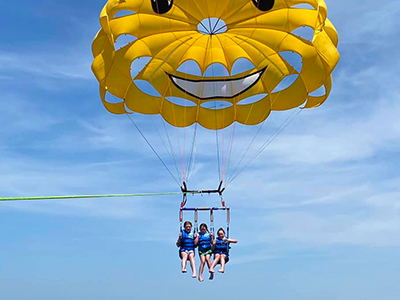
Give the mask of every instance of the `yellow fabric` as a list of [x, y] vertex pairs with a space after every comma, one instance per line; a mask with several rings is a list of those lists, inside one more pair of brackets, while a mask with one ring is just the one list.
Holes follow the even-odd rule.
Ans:
[[[94, 59], [92, 69], [100, 85], [100, 95], [106, 109], [115, 114], [135, 112], [145, 114], [161, 114], [164, 119], [173, 126], [182, 127], [189, 126], [196, 122], [208, 129], [222, 129], [235, 122], [250, 125], [258, 124], [266, 119], [272, 110], [288, 110], [296, 107], [311, 108], [319, 106], [327, 99], [332, 85], [331, 74], [340, 59], [337, 49], [338, 35], [333, 25], [327, 18], [327, 9], [323, 0], [276, 0], [273, 8], [266, 12], [257, 9], [252, 0], [217, 0], [209, 1], [187, 0], [174, 0], [171, 10], [164, 14], [157, 14], [152, 10], [151, 0], [109, 0], [101, 13], [100, 20], [101, 28], [92, 45]], [[210, 99], [202, 99], [189, 94], [175, 85], [168, 74], [191, 81], [208, 80], [228, 80], [242, 78], [266, 68], [258, 81], [248, 89], [231, 98], [217, 97]], [[203, 73], [212, 63], [220, 63], [230, 71], [235, 61], [240, 58], [246, 58], [254, 64], [256, 69], [230, 77], [206, 78], [190, 75], [177, 71], [180, 65], [189, 60], [195, 60]], [[219, 18], [226, 23], [226, 32], [212, 35], [205, 34], [198, 31], [199, 23], [206, 18]], [[302, 57], [303, 65], [300, 73], [293, 69], [279, 53], [291, 50]], [[132, 79], [131, 70], [132, 61], [141, 57], [151, 57], [151, 60], [136, 77]], [[158, 91], [161, 97], [151, 96], [141, 91], [133, 81], [146, 80]], [[315, 32], [311, 42], [294, 35], [293, 30], [303, 26], [311, 27]], [[299, 74], [298, 79], [286, 89], [278, 92], [272, 92], [285, 77], [294, 74]], [[135, 41], [118, 50], [115, 49], [115, 43], [121, 35], [130, 35], [136, 37]], [[204, 103], [215, 100], [228, 102], [233, 105], [219, 109], [203, 108]], [[264, 98], [252, 104], [239, 104], [240, 101], [256, 94], [267, 94]], [[170, 102], [167, 97], [177, 97], [189, 100], [193, 105], [183, 106]], [[324, 96], [314, 97], [309, 94], [323, 86], [326, 92]], [[106, 93], [110, 93], [121, 100], [118, 104], [106, 101]], [[134, 14], [118, 17], [114, 16], [121, 11], [130, 11]], [[311, 4], [310, 9], [295, 7], [302, 4]]]

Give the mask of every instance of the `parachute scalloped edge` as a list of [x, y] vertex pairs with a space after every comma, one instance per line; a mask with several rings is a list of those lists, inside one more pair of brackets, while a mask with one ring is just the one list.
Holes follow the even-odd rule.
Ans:
[[[273, 110], [288, 110], [306, 104], [301, 108], [314, 108], [324, 103], [328, 97], [332, 86], [331, 75], [339, 60], [337, 31], [327, 17], [327, 8], [324, 0], [275, 0], [272, 8], [265, 6], [257, 8], [254, 0], [237, 0], [209, 1], [207, 5], [196, 5], [196, 0], [174, 0], [171, 7], [164, 7], [162, 11], [154, 11], [151, 1], [109, 0], [100, 15], [101, 29], [94, 39], [92, 48], [94, 59], [91, 69], [99, 82], [101, 99], [106, 109], [115, 114], [135, 113], [148, 114], [159, 114], [170, 124], [177, 127], [186, 127], [195, 123], [212, 130], [225, 128], [235, 122], [247, 125], [255, 125], [264, 121]], [[233, 63], [239, 59], [247, 59], [254, 65], [254, 69], [230, 76], [205, 77], [192, 75], [177, 71], [183, 62], [191, 60], [197, 63], [203, 73], [212, 64], [222, 64], [231, 74]], [[292, 51], [301, 56], [302, 64], [298, 79], [292, 84], [279, 92], [271, 92], [288, 76], [295, 73], [294, 68], [278, 53]], [[314, 30], [314, 36], [311, 42], [291, 34], [292, 30], [306, 25]], [[139, 57], [152, 57], [134, 79], [131, 74], [131, 64]], [[143, 80], [149, 82], [161, 97], [149, 95], [137, 88], [133, 80]], [[199, 31], [197, 27], [204, 26], [208, 18], [220, 18], [226, 26], [223, 31], [216, 26]], [[133, 35], [138, 39], [119, 49], [115, 50], [115, 41], [123, 34]], [[258, 94], [265, 94], [265, 98], [246, 104], [240, 104], [241, 101]], [[182, 106], [166, 99], [176, 97], [197, 105]], [[117, 103], [106, 102], [106, 88], [121, 101]], [[209, 108], [204, 103], [210, 101], [228, 102], [217, 109]], [[326, 94], [318, 97], [309, 95], [321, 85], [325, 86]], [[113, 17], [121, 10], [128, 10], [136, 13]], [[316, 9], [306, 9], [292, 7], [307, 3]], [[180, 77], [179, 83], [172, 79]], [[203, 34], [209, 30], [214, 34]]]

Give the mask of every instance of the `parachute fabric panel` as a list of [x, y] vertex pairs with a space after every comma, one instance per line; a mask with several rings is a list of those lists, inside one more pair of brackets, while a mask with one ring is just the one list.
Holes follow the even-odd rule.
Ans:
[[[335, 28], [327, 18], [327, 9], [323, 0], [275, 0], [271, 9], [266, 11], [258, 9], [254, 0], [229, 0], [200, 2], [196, 0], [109, 0], [100, 16], [101, 29], [94, 40], [92, 49], [94, 58], [92, 69], [100, 85], [100, 95], [106, 109], [115, 114], [134, 112], [154, 115], [159, 114], [170, 124], [176, 127], [187, 127], [197, 122], [205, 128], [214, 130], [225, 128], [235, 122], [247, 125], [259, 124], [267, 118], [272, 110], [286, 110], [301, 106], [311, 108], [319, 106], [328, 98], [332, 84], [331, 75], [340, 58], [337, 49], [338, 37]], [[198, 64], [203, 75], [211, 64], [220, 63], [230, 72], [237, 59], [247, 59], [256, 67], [252, 70], [231, 76], [202, 77], [176, 71], [185, 61], [193, 60]], [[301, 56], [303, 64], [300, 72], [296, 71], [279, 53], [293, 51]], [[141, 57], [152, 57], [151, 61], [132, 79], [131, 73], [132, 61]], [[150, 83], [161, 96], [150, 96], [135, 86], [134, 80], [144, 80]], [[311, 42], [298, 36], [292, 31], [304, 26], [312, 28], [314, 35]], [[295, 74], [299, 76], [288, 88], [278, 92], [273, 91], [284, 78]], [[115, 50], [115, 41], [123, 34], [134, 36], [135, 40], [120, 49]], [[266, 94], [263, 98], [253, 103], [238, 105], [240, 101], [257, 94]], [[229, 104], [218, 108], [203, 107], [209, 101], [225, 101]], [[187, 106], [168, 101], [170, 97], [186, 99], [193, 105]], [[122, 100], [118, 103], [106, 102], [106, 92]], [[316, 97], [309, 94], [325, 86], [325, 95]], [[113, 17], [120, 11], [130, 11], [134, 14], [117, 17]], [[295, 8], [301, 4], [310, 4], [313, 9]], [[205, 23], [209, 19], [210, 27], [199, 30]], [[212, 27], [210, 22], [214, 18], [218, 20]], [[159, 1], [160, 10], [154, 8]]]

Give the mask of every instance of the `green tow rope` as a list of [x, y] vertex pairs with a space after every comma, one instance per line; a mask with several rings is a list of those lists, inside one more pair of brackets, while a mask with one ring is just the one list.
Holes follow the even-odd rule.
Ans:
[[80, 195], [58, 196], [48, 196], [26, 197], [2, 197], [1, 196], [0, 201], [16, 201], [37, 200], [51, 200], [74, 199], [79, 199], [102, 198], [109, 198], [132, 197], [137, 197], [158, 196], [181, 195], [181, 192], [167, 192], [165, 193], [149, 193], [127, 194], [121, 194], [99, 195]]

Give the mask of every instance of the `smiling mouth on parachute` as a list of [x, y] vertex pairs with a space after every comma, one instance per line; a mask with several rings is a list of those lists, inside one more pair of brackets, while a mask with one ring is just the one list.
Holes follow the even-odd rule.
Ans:
[[230, 77], [214, 79], [204, 79], [202, 76], [195, 80], [182, 78], [171, 74], [167, 74], [176, 87], [188, 94], [196, 98], [203, 100], [219, 98], [233, 98], [246, 91], [256, 84], [258, 82], [266, 68], [248, 75], [234, 78]]

